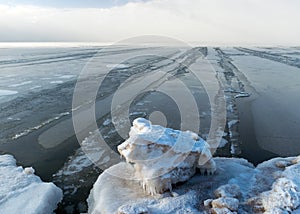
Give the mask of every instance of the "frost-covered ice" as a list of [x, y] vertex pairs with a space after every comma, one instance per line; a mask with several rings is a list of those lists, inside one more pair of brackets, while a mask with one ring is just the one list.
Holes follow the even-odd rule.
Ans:
[[[139, 142], [142, 146], [146, 144], [150, 145], [148, 149], [148, 153], [141, 150], [131, 156], [131, 152], [137, 145], [129, 142], [121, 144], [121, 152], [129, 162], [116, 164], [103, 172], [98, 178], [91, 191], [88, 199], [89, 209], [89, 213], [120, 213], [124, 214], [151, 213], [163, 214], [172, 213], [276, 213], [283, 213], [300, 212], [300, 157], [280, 158], [276, 158], [259, 164], [256, 168], [250, 163], [244, 159], [234, 158], [213, 158], [216, 165], [216, 173], [212, 176], [202, 176], [199, 172], [192, 176], [181, 175], [186, 182], [182, 185], [174, 186], [171, 191], [163, 193], [159, 195], [151, 195], [140, 187], [140, 182], [137, 178], [137, 166], [130, 164], [138, 162], [134, 158], [138, 157], [143, 158], [143, 153], [154, 158], [155, 148], [157, 149], [156, 155], [162, 156], [162, 151], [156, 146], [152, 146], [149, 142], [158, 142], [162, 145], [169, 145], [174, 146], [174, 141], [171, 136], [180, 134], [182, 132], [169, 129], [162, 130], [160, 126], [154, 126], [146, 120], [136, 122], [131, 130], [129, 141]], [[157, 165], [152, 165], [153, 169], [148, 165], [140, 165], [139, 167], [147, 166], [145, 171], [142, 170], [138, 171], [138, 176], [150, 176], [155, 170]], [[166, 158], [160, 163], [162, 167], [160, 169], [173, 163], [171, 158], [169, 163]], [[163, 180], [160, 184], [164, 185]], [[198, 148], [195, 145], [193, 149]]]
[[17, 167], [16, 164], [16, 160], [10, 155], [0, 155], [0, 177], [1, 175], [0, 184], [0, 213], [33, 213], [31, 214], [39, 213], [52, 213], [56, 209], [57, 205], [62, 199], [62, 191], [52, 183], [46, 183], [42, 182], [40, 178], [34, 174], [34, 169], [30, 167], [24, 169], [21, 166]]
[[[300, 156], [296, 157], [284, 158], [276, 158], [265, 162], [257, 166], [258, 171], [253, 178], [257, 183], [263, 190], [256, 197], [253, 193], [257, 192], [257, 187], [253, 186], [252, 192], [248, 195], [252, 195], [253, 197], [249, 199], [249, 202], [254, 205], [255, 210], [253, 211], [263, 210], [267, 213], [289, 213], [296, 210], [300, 213]], [[265, 188], [262, 184], [267, 184]]]
[[133, 125], [130, 130], [129, 135], [130, 137], [125, 142], [118, 146], [118, 150], [121, 155], [125, 157], [126, 161], [134, 165], [135, 173], [135, 179], [139, 180], [142, 186], [148, 194], [155, 194], [162, 193], [167, 190], [172, 190], [172, 184], [174, 184], [188, 180], [195, 173], [196, 167], [200, 169], [201, 172], [211, 174], [215, 171], [215, 164], [212, 158], [209, 145], [195, 133], [189, 131], [183, 132], [167, 128], [157, 125], [152, 125], [151, 122], [143, 118], [138, 118], [133, 121]]
[[299, 179], [300, 175], [300, 157], [286, 158], [274, 159], [263, 163], [254, 168], [252, 164], [243, 159], [233, 158], [214, 158], [217, 166], [216, 174], [212, 177], [196, 174], [189, 180], [182, 185], [173, 187], [173, 192], [164, 194], [160, 196], [149, 196], [142, 191], [137, 181], [132, 179], [134, 176], [134, 169], [130, 164], [122, 163], [116, 165], [110, 168], [100, 175], [91, 192], [88, 200], [89, 206], [89, 213], [126, 213], [131, 214], [140, 213], [139, 210], [146, 210], [150, 213], [164, 214], [173, 213], [262, 213], [295, 213], [300, 212], [300, 183]]

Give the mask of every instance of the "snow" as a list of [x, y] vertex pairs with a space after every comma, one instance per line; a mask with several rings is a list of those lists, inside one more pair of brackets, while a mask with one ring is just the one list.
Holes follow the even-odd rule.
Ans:
[[[130, 179], [134, 177], [134, 169], [130, 164], [124, 163], [120, 163], [113, 166], [100, 175], [94, 186], [88, 199], [89, 207], [89, 213], [117, 213], [118, 211], [124, 211], [118, 213], [140, 213], [131, 211], [147, 210], [151, 213], [173, 213], [180, 208], [182, 210], [189, 210], [196, 211], [190, 203], [194, 204], [195, 198], [195, 192], [192, 191], [180, 196], [163, 199], [156, 198], [153, 196], [145, 195], [143, 190], [139, 186], [138, 182]], [[129, 178], [127, 179], [123, 178], [125, 174]], [[170, 204], [169, 200], [173, 201]]]
[[[296, 157], [282, 158], [276, 158], [259, 164], [256, 168], [245, 159], [235, 158], [223, 158], [217, 157], [213, 158], [216, 167], [216, 171], [214, 175], [204, 176], [200, 173], [188, 176], [183, 179], [185, 182], [181, 185], [174, 185], [167, 191], [160, 192], [161, 194], [150, 194], [142, 189], [140, 185], [140, 181], [136, 176], [148, 176], [150, 171], [156, 171], [147, 165], [139, 165], [149, 170], [147, 171], [137, 171], [136, 165], [137, 161], [132, 159], [126, 163], [122, 162], [113, 166], [106, 170], [99, 176], [92, 189], [88, 199], [89, 213], [158, 213], [219, 213], [300, 213], [300, 156]], [[126, 159], [130, 157], [130, 151], [124, 152], [122, 149], [129, 150], [127, 149], [137, 146], [136, 143], [145, 144], [149, 144], [149, 140], [155, 139], [157, 151], [161, 155], [158, 145], [175, 145], [169, 135], [182, 133], [189, 134], [191, 139], [195, 139], [196, 135], [187, 132], [183, 132], [167, 129], [161, 133], [161, 127], [153, 125], [148, 121], [144, 119], [138, 119], [134, 124], [130, 132], [130, 137], [125, 145], [121, 144], [121, 153]], [[160, 162], [162, 167], [168, 166], [169, 160], [161, 159], [166, 162]], [[161, 134], [160, 139], [155, 136], [157, 132]], [[160, 184], [164, 186], [164, 180], [162, 179]], [[166, 172], [170, 177], [172, 173]], [[173, 163], [171, 158], [169, 163]]]
[[[174, 149], [178, 149], [181, 151], [185, 150], [195, 152], [200, 152], [209, 145], [201, 138], [197, 134], [190, 131], [183, 132], [164, 127], [157, 125], [152, 125], [151, 122], [143, 118], [138, 118], [134, 120], [133, 125], [129, 134], [142, 140], [149, 142], [154, 142], [160, 145], [173, 147]], [[182, 141], [187, 139], [187, 142]]]
[[[113, 166], [100, 175], [93, 188], [88, 199], [89, 207], [89, 213], [116, 213], [120, 210], [124, 210], [124, 206], [128, 207], [132, 210], [140, 207], [147, 208], [150, 213], [166, 214], [170, 213], [201, 213], [198, 208], [205, 199], [209, 199], [212, 195], [212, 187], [228, 182], [230, 177], [234, 180], [240, 180], [241, 174], [250, 175], [253, 173], [254, 169], [251, 164], [250, 164], [244, 160], [224, 158], [216, 158], [217, 174], [210, 176], [203, 176], [198, 173], [183, 185], [174, 186], [172, 191], [172, 193], [167, 192], [159, 196], [151, 196], [145, 193], [139, 186], [139, 182], [133, 179], [134, 175], [134, 169], [129, 163], [120, 163]], [[245, 180], [245, 184], [247, 184], [249, 180]], [[215, 184], [211, 182], [216, 182]]]
[[297, 209], [300, 211], [300, 179], [299, 181], [300, 173], [300, 164], [299, 157], [293, 158], [277, 158], [266, 162], [262, 164], [257, 167], [261, 172], [268, 173], [272, 169], [276, 168], [281, 170], [274, 171], [272, 177], [275, 177], [271, 180], [275, 182], [272, 183], [271, 189], [263, 192], [258, 196], [260, 199], [265, 210], [271, 213], [278, 209], [288, 211], [290, 212]]
[[231, 211], [237, 211], [238, 209], [239, 204], [239, 200], [235, 198], [229, 197], [220, 197], [220, 198], [213, 200], [212, 200], [211, 204], [213, 208], [226, 208], [230, 210]]
[[62, 191], [52, 183], [48, 183], [42, 182], [40, 178], [34, 174], [34, 169], [30, 167], [23, 169], [21, 166], [17, 167], [16, 164], [16, 160], [10, 155], [0, 155], [0, 173], [1, 177], [0, 182], [0, 207], [1, 213], [45, 213], [52, 213], [56, 209], [57, 205], [62, 199]]

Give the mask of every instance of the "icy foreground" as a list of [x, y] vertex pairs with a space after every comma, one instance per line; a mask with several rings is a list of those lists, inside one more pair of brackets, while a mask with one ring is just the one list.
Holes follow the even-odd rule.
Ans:
[[56, 209], [57, 205], [62, 199], [62, 191], [52, 183], [46, 183], [42, 182], [38, 176], [34, 175], [34, 171], [31, 167], [23, 169], [21, 166], [19, 167], [16, 166], [16, 160], [10, 155], [1, 155], [0, 158], [0, 207], [1, 213], [26, 213], [30, 214], [39, 213], [52, 213]]
[[[167, 146], [172, 146], [171, 151], [175, 151], [174, 156], [182, 150], [186, 155], [188, 147], [191, 154], [198, 148], [205, 156], [210, 153], [203, 152], [207, 146], [201, 139], [190, 132], [183, 132], [167, 129], [161, 134], [159, 126], [152, 126], [145, 120], [135, 122], [130, 132], [130, 138], [117, 148], [127, 161], [126, 163], [120, 163], [109, 168], [100, 175], [93, 188], [88, 199], [89, 213], [120, 213], [124, 214], [151, 213], [218, 213], [296, 213], [300, 212], [300, 157], [276, 158], [265, 162], [255, 167], [244, 159], [232, 158], [214, 158], [214, 161], [208, 158], [204, 158], [212, 164], [208, 170], [215, 171], [214, 175], [204, 176], [199, 173], [194, 174], [194, 165], [203, 169], [199, 165], [199, 156], [191, 161], [192, 155], [184, 156], [189, 160], [183, 160], [179, 154], [180, 163], [176, 163], [171, 157], [169, 162], [160, 156], [168, 152], [161, 150]], [[193, 146], [182, 146], [177, 148], [172, 140], [175, 134], [180, 135], [182, 132], [185, 140], [189, 139], [188, 134], [194, 141]], [[160, 187], [165, 185], [165, 181], [173, 183], [180, 181], [187, 181], [180, 185], [167, 186], [167, 189]], [[150, 155], [150, 162], [144, 163], [146, 155]], [[141, 186], [146, 185], [146, 191]], [[155, 189], [149, 191], [147, 187]], [[145, 148], [143, 152], [140, 147]]]
[[162, 127], [158, 125], [152, 125], [151, 122], [143, 118], [134, 119], [133, 125], [130, 130], [129, 137], [125, 142], [118, 146], [118, 151], [126, 160], [128, 162], [133, 164], [135, 171], [135, 179], [140, 181], [141, 185], [146, 192], [152, 195], [165, 192], [167, 190], [172, 190], [172, 184], [186, 181], [195, 174], [196, 167], [200, 169], [203, 173], [213, 174], [215, 170], [215, 163], [212, 159], [209, 145], [195, 133], [189, 131], [183, 132]]

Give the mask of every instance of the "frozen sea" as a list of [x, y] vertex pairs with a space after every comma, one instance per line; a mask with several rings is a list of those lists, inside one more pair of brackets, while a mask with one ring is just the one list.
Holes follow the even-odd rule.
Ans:
[[[116, 47], [83, 45], [79, 46], [0, 47], [0, 154], [13, 154], [18, 162], [24, 166], [33, 166], [43, 181], [52, 181], [62, 188], [64, 193], [64, 200], [59, 209], [70, 213], [86, 211], [86, 199], [93, 184], [104, 168], [93, 165], [86, 155], [86, 151], [90, 151], [104, 167], [108, 167], [114, 157], [99, 146], [97, 134], [87, 119], [87, 126], [76, 138], [71, 115], [84, 115], [95, 104], [95, 116], [100, 134], [112, 150], [125, 139], [128, 132], [128, 122], [138, 117], [150, 118], [155, 123], [177, 129], [181, 129], [181, 122], [185, 119], [189, 121], [195, 121], [192, 105], [196, 105], [200, 123], [198, 132], [204, 138], [208, 137], [212, 118], [214, 101], [209, 98], [211, 87], [217, 81], [223, 91], [226, 102], [226, 121], [220, 147], [216, 155], [242, 157], [256, 164], [273, 157], [298, 155], [300, 151], [300, 47], [291, 47], [219, 48], [207, 47], [184, 48], [168, 47], [132, 47], [128, 46]], [[84, 83], [80, 87], [81, 103], [72, 104], [74, 89], [78, 80]], [[90, 100], [88, 94], [92, 93], [89, 86], [96, 86], [100, 87], [95, 93], [95, 100]], [[209, 72], [213, 72], [214, 80], [205, 79]], [[90, 73], [82, 79], [78, 77], [88, 69]], [[200, 80], [194, 76], [201, 73], [204, 79]], [[207, 61], [213, 69], [207, 69]], [[87, 147], [82, 149], [79, 144]], [[118, 99], [112, 99], [116, 95]]]

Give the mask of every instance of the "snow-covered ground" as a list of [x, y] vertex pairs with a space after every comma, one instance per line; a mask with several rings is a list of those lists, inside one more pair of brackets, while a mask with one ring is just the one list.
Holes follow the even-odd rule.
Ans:
[[52, 213], [56, 209], [57, 205], [62, 199], [62, 191], [52, 183], [47, 183], [43, 182], [38, 176], [34, 175], [34, 169], [30, 167], [24, 168], [20, 166], [16, 166], [16, 160], [10, 155], [0, 155], [0, 212], [9, 214], [18, 213], [34, 214], [39, 213]]

